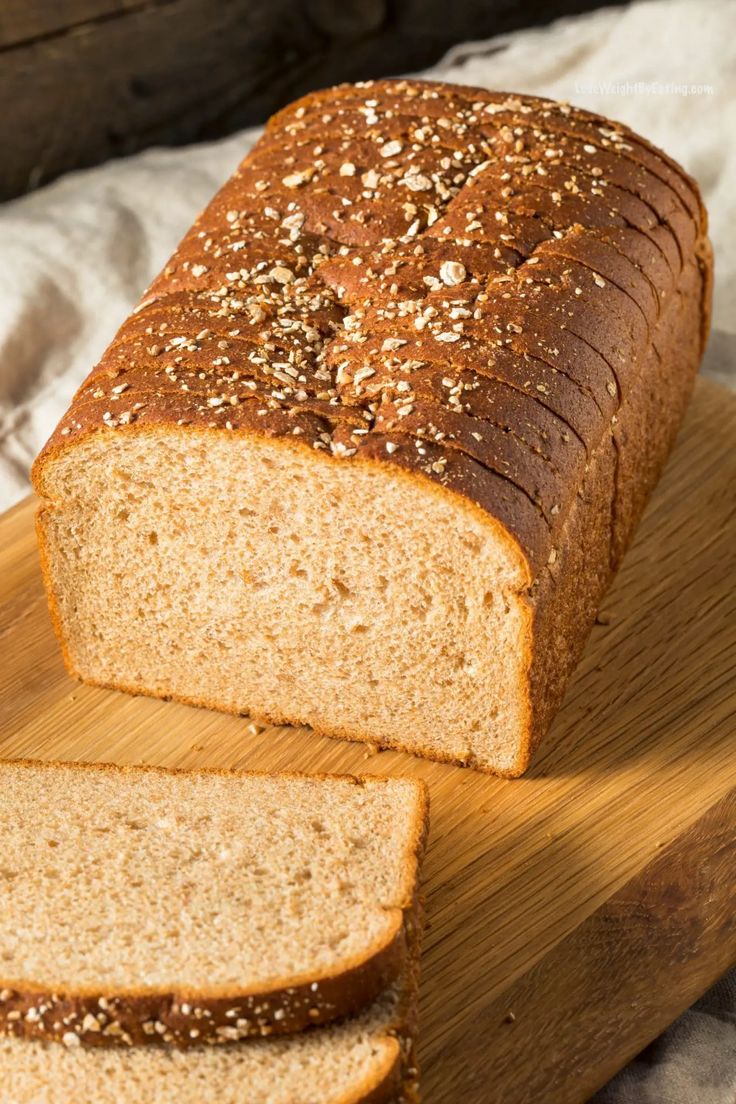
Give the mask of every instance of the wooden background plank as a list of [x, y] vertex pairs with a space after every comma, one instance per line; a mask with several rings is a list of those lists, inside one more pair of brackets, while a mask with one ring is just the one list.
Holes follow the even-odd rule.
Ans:
[[[0, 754], [94, 760], [421, 775], [431, 786], [432, 822], [425, 880], [429, 923], [423, 959], [421, 1048], [426, 1100], [434, 1104], [538, 1104], [579, 1104], [736, 960], [736, 930], [733, 923], [736, 760], [736, 397], [702, 381], [670, 464], [608, 599], [548, 741], [531, 771], [521, 780], [502, 780], [392, 752], [372, 754], [364, 746], [321, 738], [300, 729], [272, 728], [251, 732], [248, 720], [79, 685], [65, 675], [52, 637], [38, 574], [30, 501], [0, 520]], [[540, 1097], [540, 1085], [555, 1084], [555, 1096]]]
[[521, 5], [502, 0], [457, 0], [449, 6], [442, 0], [217, 0], [6, 0], [0, 7], [0, 144], [3, 154], [0, 200], [30, 190], [64, 172], [157, 144], [178, 144], [217, 137], [265, 120], [274, 110], [304, 92], [338, 82], [400, 73], [427, 67], [457, 41], [477, 39], [601, 5], [605, 0], [529, 0]]
[[147, 7], [147, 0], [54, 0], [53, 4], [45, 0], [3, 0], [0, 10], [0, 50], [23, 44], [28, 45], [53, 36], [66, 34], [78, 27], [96, 21], [115, 17], [130, 11]]

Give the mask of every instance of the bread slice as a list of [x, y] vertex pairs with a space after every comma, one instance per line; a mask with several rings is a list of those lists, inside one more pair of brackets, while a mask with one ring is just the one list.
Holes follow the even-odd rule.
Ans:
[[293, 1032], [359, 1011], [378, 998], [406, 969], [414, 936], [418, 868], [425, 837], [427, 806], [424, 785], [409, 780], [215, 771], [191, 771], [31, 762], [0, 762], [0, 836], [2, 840], [0, 914], [0, 1032], [97, 1044], [170, 1043], [186, 1046]]
[[696, 184], [667, 156], [622, 126], [565, 104], [467, 87], [405, 80], [362, 83], [309, 95], [271, 119], [264, 136], [198, 220], [80, 389], [34, 468], [41, 556], [51, 611], [69, 671], [94, 683], [313, 728], [512, 776], [523, 772], [549, 724], [682, 420], [707, 335], [712, 268], [706, 216]]
[[216, 1101], [220, 1104], [414, 1104], [418, 1099], [412, 1037], [414, 996], [411, 982], [408, 987], [392, 990], [356, 1019], [268, 1040], [249, 1040], [227, 1048], [195, 1047], [189, 1049], [138, 1047], [111, 1050], [13, 1038], [0, 1039], [0, 1065], [4, 1098], [16, 1104], [200, 1104]]

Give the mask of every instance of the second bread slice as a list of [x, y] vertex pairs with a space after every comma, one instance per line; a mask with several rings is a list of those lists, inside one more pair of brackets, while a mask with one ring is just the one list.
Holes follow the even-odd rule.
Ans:
[[14, 1104], [206, 1104], [375, 1104], [415, 1104], [418, 1098], [413, 1052], [414, 982], [408, 977], [358, 1017], [286, 1037], [249, 1040], [230, 1048], [192, 1047], [187, 1049], [139, 1047], [112, 1050], [79, 1046], [71, 1048], [35, 1040], [0, 1039], [0, 1063], [4, 1089]]
[[424, 788], [409, 780], [102, 767], [24, 762], [0, 763], [2, 859], [0, 873], [9, 891], [0, 896], [0, 1033], [98, 1044], [161, 1042], [183, 1046], [299, 1031], [361, 1010], [395, 982], [406, 967], [427, 812]]

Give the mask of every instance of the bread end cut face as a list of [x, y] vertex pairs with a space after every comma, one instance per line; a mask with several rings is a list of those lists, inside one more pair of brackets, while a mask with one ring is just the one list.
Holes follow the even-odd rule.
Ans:
[[520, 774], [528, 762], [530, 721], [528, 686], [531, 615], [525, 592], [529, 571], [517, 544], [500, 524], [465, 499], [422, 476], [385, 463], [337, 459], [287, 439], [166, 425], [144, 431], [106, 430], [44, 455], [35, 472], [43, 499], [37, 527], [52, 613], [70, 671], [86, 681], [286, 723], [307, 724], [325, 734], [361, 740], [509, 775]]

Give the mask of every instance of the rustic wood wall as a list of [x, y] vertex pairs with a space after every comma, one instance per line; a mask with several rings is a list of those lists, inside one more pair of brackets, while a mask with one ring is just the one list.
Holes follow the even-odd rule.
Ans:
[[68, 169], [88, 165], [156, 143], [175, 144], [218, 136], [264, 119], [271, 111], [304, 91], [341, 80], [397, 73], [429, 65], [453, 42], [482, 37], [598, 5], [603, 0], [1, 0], [0, 17], [0, 198], [7, 198], [38, 186]]

